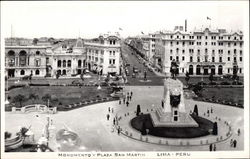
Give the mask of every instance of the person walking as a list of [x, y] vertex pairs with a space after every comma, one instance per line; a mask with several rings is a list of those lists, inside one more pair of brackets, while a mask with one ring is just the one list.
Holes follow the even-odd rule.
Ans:
[[130, 102], [132, 100], [132, 96], [129, 96]]
[[238, 136], [240, 136], [240, 129], [237, 130]]
[[126, 102], [127, 108], [129, 104], [129, 101]]
[[233, 146], [235, 149], [237, 145], [237, 141], [235, 139], [233, 142]]
[[211, 143], [209, 146], [209, 150], [212, 151], [213, 149], [213, 145]]
[[133, 94], [132, 90], [130, 93], [130, 96], [134, 95]]
[[107, 114], [107, 120], [109, 120], [110, 116], [111, 115]]
[[214, 143], [213, 150], [214, 151], [216, 151], [216, 145]]
[[123, 100], [123, 104], [125, 104], [126, 98], [124, 96]]
[[213, 108], [211, 106], [211, 110], [210, 111], [212, 115], [213, 112]]
[[113, 120], [113, 125], [117, 124], [116, 123], [115, 117]]
[[108, 107], [108, 111], [110, 114], [110, 107]]
[[113, 107], [111, 110], [112, 114], [114, 111]]
[[121, 105], [121, 98], [119, 101], [119, 105]]
[[233, 139], [231, 139], [230, 142], [230, 147], [233, 147]]

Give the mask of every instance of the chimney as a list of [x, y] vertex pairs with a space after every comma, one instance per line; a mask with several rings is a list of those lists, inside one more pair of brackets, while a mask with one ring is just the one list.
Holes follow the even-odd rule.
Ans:
[[185, 20], [185, 32], [187, 32], [187, 20]]

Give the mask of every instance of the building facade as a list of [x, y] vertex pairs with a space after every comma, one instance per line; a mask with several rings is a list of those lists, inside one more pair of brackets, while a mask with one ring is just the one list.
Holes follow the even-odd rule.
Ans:
[[83, 73], [84, 69], [88, 69], [91, 71], [95, 71], [101, 74], [120, 74], [121, 68], [121, 62], [120, 58], [121, 54], [120, 38], [115, 35], [109, 35], [105, 34], [95, 39], [89, 40], [78, 39], [73, 41], [64, 41], [53, 45], [47, 46], [34, 46], [30, 45], [26, 46], [21, 46], [17, 45], [13, 46], [5, 46], [5, 72], [6, 76], [11, 77], [21, 77], [31, 75], [34, 77], [51, 77], [55, 78], [58, 73], [61, 76], [65, 76], [69, 77], [74, 75]]
[[48, 70], [47, 66], [49, 63], [48, 53], [50, 49], [50, 47], [40, 46], [6, 46], [5, 49], [5, 63], [6, 75], [9, 77], [20, 77], [33, 74], [33, 76], [42, 77], [46, 75], [46, 70]]
[[232, 32], [228, 33], [226, 30], [222, 29], [212, 30], [208, 28], [192, 31], [194, 32], [185, 32], [177, 27], [176, 31], [166, 31], [156, 35], [156, 42], [155, 46], [156, 54], [161, 55], [162, 63], [162, 72], [166, 74], [166, 75], [170, 75], [170, 69], [172, 61], [176, 61], [179, 66], [179, 74], [183, 75], [187, 72], [192, 75], [209, 75], [211, 72], [215, 75], [233, 74], [236, 71], [239, 75], [243, 75], [243, 33], [239, 31], [240, 32]]

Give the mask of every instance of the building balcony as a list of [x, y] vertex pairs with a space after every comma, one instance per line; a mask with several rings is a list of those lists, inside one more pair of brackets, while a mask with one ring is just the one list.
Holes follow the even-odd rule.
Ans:
[[188, 64], [192, 64], [205, 66], [218, 65], [225, 65], [225, 62], [187, 62]]

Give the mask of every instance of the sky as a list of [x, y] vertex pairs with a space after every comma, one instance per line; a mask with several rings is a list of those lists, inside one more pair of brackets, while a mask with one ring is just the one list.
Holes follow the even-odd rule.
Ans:
[[[249, 8], [248, 1], [208, 1], [204, 2], [196, 1], [159, 1], [155, 2], [151, 1], [138, 1], [134, 2], [130, 1], [110, 1], [100, 2], [96, 1], [92, 2], [74, 1], [57, 1], [51, 2], [47, 1], [41, 2], [30, 2], [26, 1], [12, 2], [8, 2], [1, 2], [1, 26], [3, 29], [2, 33], [4, 37], [10, 37], [12, 32], [12, 37], [20, 37], [33, 38], [37, 37], [72, 38], [82, 37], [83, 38], [92, 38], [97, 37], [103, 33], [119, 31], [122, 37], [133, 36], [141, 34], [142, 31], [144, 34], [161, 30], [173, 30], [176, 25], [184, 25], [185, 19], [187, 20], [188, 31], [191, 31], [195, 28], [200, 28], [203, 26], [211, 25], [213, 29], [220, 28], [224, 28], [230, 31], [244, 30], [244, 25], [246, 25], [246, 18], [248, 18]], [[207, 20], [208, 16], [211, 20]], [[118, 29], [122, 27], [122, 31]]]

